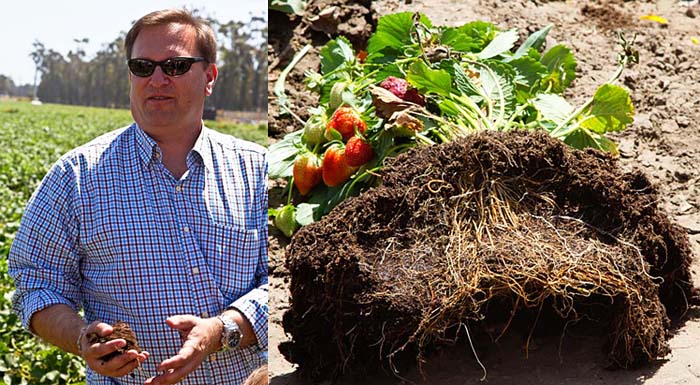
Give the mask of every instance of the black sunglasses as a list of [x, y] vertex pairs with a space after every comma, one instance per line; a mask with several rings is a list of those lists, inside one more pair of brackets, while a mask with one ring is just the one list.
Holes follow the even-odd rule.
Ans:
[[197, 62], [203, 62], [208, 61], [202, 57], [173, 57], [160, 61], [154, 61], [149, 59], [139, 58], [131, 59], [127, 61], [128, 66], [132, 74], [139, 77], [148, 77], [152, 75], [155, 70], [156, 66], [160, 67], [164, 74], [171, 76], [177, 76], [182, 75], [189, 71], [192, 65]]

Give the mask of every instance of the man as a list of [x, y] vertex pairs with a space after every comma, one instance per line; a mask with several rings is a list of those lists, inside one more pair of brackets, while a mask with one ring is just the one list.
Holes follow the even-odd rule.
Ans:
[[[18, 287], [12, 302], [25, 327], [42, 338], [68, 352], [81, 355], [88, 366], [87, 384], [232, 384], [241, 384], [254, 369], [265, 363], [267, 346], [267, 167], [264, 148], [204, 128], [201, 119], [205, 97], [211, 94], [217, 76], [215, 35], [209, 26], [183, 9], [153, 12], [136, 21], [125, 40], [129, 70], [131, 110], [135, 124], [102, 136], [66, 154], [54, 165], [30, 200], [9, 256], [9, 271]], [[100, 343], [98, 337], [108, 337], [118, 319], [127, 322], [135, 332], [142, 352], [124, 350], [124, 338]], [[122, 353], [111, 359], [103, 358], [114, 351]], [[84, 309], [84, 320], [77, 312]], [[132, 373], [139, 365], [144, 369]]]

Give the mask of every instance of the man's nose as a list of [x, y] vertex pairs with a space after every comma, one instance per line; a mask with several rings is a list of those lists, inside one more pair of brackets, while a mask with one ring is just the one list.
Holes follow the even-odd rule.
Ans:
[[165, 75], [160, 66], [156, 66], [156, 67], [153, 73], [150, 77], [149, 82], [154, 86], [160, 86], [164, 84], [167, 84], [171, 80], [169, 76]]

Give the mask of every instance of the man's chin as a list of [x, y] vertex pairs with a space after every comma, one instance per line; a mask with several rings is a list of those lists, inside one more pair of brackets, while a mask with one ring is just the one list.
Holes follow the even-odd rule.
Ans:
[[144, 120], [150, 124], [159, 125], [163, 125], [175, 123], [177, 120], [178, 115], [176, 110], [174, 109], [163, 109], [147, 111], [143, 116]]
[[173, 128], [176, 124], [175, 114], [170, 114], [166, 116], [149, 116], [145, 117], [139, 125], [141, 128], [147, 131], [168, 129]]

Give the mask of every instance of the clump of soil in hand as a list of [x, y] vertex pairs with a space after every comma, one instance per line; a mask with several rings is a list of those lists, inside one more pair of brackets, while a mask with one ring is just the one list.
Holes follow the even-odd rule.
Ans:
[[106, 362], [119, 355], [132, 349], [141, 352], [135, 333], [130, 327], [128, 323], [122, 321], [118, 321], [112, 325], [113, 329], [113, 333], [105, 337], [101, 337], [94, 333], [89, 333], [86, 337], [91, 344], [98, 343], [105, 343], [117, 339], [123, 339], [126, 341], [126, 345], [122, 348], [102, 357], [102, 360]]

